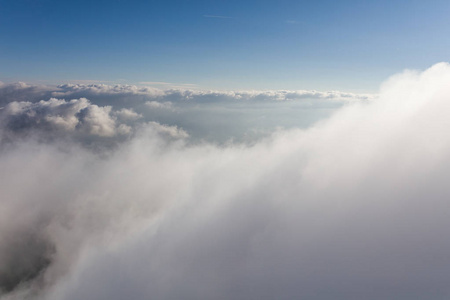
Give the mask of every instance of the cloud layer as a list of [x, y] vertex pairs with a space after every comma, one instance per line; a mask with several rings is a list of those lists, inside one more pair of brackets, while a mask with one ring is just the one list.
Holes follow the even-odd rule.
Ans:
[[[33, 135], [39, 134], [43, 138], [53, 137], [57, 130], [67, 136], [83, 141], [89, 135], [104, 137], [102, 143], [113, 144], [118, 140], [123, 140], [126, 135], [133, 134], [137, 128], [148, 122], [156, 122], [166, 126], [182, 127], [190, 136], [192, 140], [206, 140], [212, 142], [226, 143], [230, 140], [241, 141], [253, 141], [269, 134], [280, 127], [287, 128], [307, 127], [316, 121], [327, 116], [340, 107], [356, 102], [366, 102], [374, 99], [375, 95], [345, 93], [334, 91], [328, 92], [306, 91], [206, 91], [183, 89], [164, 90], [153, 88], [127, 85], [81, 84], [66, 84], [55, 87], [45, 86], [33, 86], [22, 83], [0, 85], [0, 118], [4, 124], [2, 128], [15, 133], [20, 130], [23, 136], [31, 131]], [[6, 133], [8, 139], [13, 135]], [[91, 138], [89, 143], [95, 140]]]
[[83, 84], [64, 84], [56, 87], [46, 86], [29, 85], [25, 83], [20, 83], [8, 84], [0, 83], [0, 103], [7, 103], [13, 101], [29, 101], [33, 102], [45, 98], [87, 98], [94, 101], [98, 101], [105, 97], [110, 100], [115, 100], [119, 99], [123, 102], [130, 101], [130, 99], [138, 100], [144, 98], [158, 100], [175, 101], [175, 102], [188, 100], [192, 102], [211, 102], [235, 100], [246, 101], [287, 101], [319, 99], [324, 99], [338, 101], [357, 101], [374, 99], [374, 95], [368, 94], [359, 94], [335, 91], [323, 92], [311, 90], [299, 90], [295, 91], [281, 90], [253, 91], [208, 91], [184, 89], [172, 89], [164, 90], [150, 87], [130, 85]]
[[[121, 124], [131, 127], [134, 133], [111, 149], [94, 150], [77, 140], [57, 138], [45, 143], [28, 136], [6, 144], [0, 151], [0, 189], [2, 193], [0, 224], [0, 264], [1, 299], [71, 300], [80, 299], [259, 299], [443, 299], [449, 296], [450, 263], [448, 259], [450, 241], [447, 237], [449, 202], [450, 138], [448, 134], [450, 105], [450, 65], [441, 63], [423, 72], [407, 71], [392, 77], [383, 84], [376, 101], [360, 101], [341, 107], [330, 117], [308, 128], [279, 130], [250, 144], [234, 143], [223, 145], [208, 142], [190, 143], [185, 131], [174, 123], [168, 125], [152, 120], [135, 106], [111, 108], [84, 99], [10, 102], [1, 110], [3, 129], [14, 135], [20, 131], [9, 128], [13, 117], [33, 123], [29, 127], [71, 131], [82, 130], [84, 139], [105, 138], [106, 128], [93, 126], [98, 122], [109, 122], [114, 133]], [[175, 115], [183, 109], [174, 99], [142, 99], [142, 105], [150, 101], [171, 102], [173, 106], [149, 108]], [[257, 102], [254, 109], [263, 109], [264, 104]]]

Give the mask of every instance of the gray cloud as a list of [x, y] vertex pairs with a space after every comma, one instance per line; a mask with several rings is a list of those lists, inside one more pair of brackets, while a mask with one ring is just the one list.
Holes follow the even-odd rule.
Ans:
[[[47, 144], [28, 138], [0, 150], [0, 188], [2, 195], [0, 214], [0, 240], [5, 241], [0, 248], [0, 282], [4, 291], [0, 299], [66, 300], [79, 299], [374, 299], [444, 299], [450, 292], [447, 280], [450, 276], [448, 227], [450, 146], [449, 126], [450, 68], [449, 64], [438, 64], [423, 72], [407, 72], [394, 76], [383, 84], [377, 101], [357, 102], [341, 107], [330, 117], [308, 128], [277, 131], [251, 144], [233, 143], [221, 146], [210, 142], [189, 143], [183, 138], [173, 138], [183, 132], [183, 128], [144, 121], [136, 126], [136, 132], [125, 142], [99, 153], [76, 142], [57, 139]], [[113, 111], [94, 104], [112, 119]], [[20, 272], [13, 274], [12, 261], [17, 261]], [[36, 246], [34, 252], [22, 245], [28, 243]], [[6, 278], [12, 278], [8, 290]]]

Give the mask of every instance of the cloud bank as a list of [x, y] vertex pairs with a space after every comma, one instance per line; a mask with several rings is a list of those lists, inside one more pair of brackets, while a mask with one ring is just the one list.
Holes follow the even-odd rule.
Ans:
[[[335, 91], [328, 92], [308, 91], [206, 91], [183, 89], [160, 90], [155, 88], [126, 85], [84, 84], [66, 84], [55, 87], [28, 85], [24, 83], [0, 84], [0, 116], [4, 123], [3, 128], [16, 131], [20, 129], [23, 135], [32, 129], [33, 136], [38, 130], [41, 137], [53, 137], [57, 127], [61, 134], [65, 129], [64, 135], [86, 141], [86, 135], [104, 136], [103, 143], [112, 144], [117, 140], [123, 140], [125, 135], [134, 133], [136, 128], [143, 126], [148, 122], [155, 122], [169, 126], [182, 127], [190, 136], [192, 140], [204, 140], [217, 143], [225, 143], [230, 140], [239, 141], [254, 141], [269, 134], [278, 128], [304, 128], [319, 120], [327, 117], [337, 108], [356, 102], [369, 102], [375, 100], [376, 95], [347, 93]], [[12, 110], [22, 108], [22, 115]]]
[[[443, 299], [449, 296], [450, 264], [448, 258], [450, 242], [447, 236], [450, 189], [447, 182], [450, 170], [450, 120], [450, 64], [440, 63], [423, 72], [409, 71], [393, 76], [382, 85], [378, 98], [373, 101], [360, 101], [337, 107], [332, 115], [306, 128], [277, 130], [251, 143], [218, 144], [206, 140], [192, 143], [184, 127], [152, 121], [137, 106], [108, 108], [93, 100], [81, 100], [11, 101], [1, 110], [3, 131], [8, 132], [9, 140], [0, 150], [0, 188], [2, 195], [0, 214], [0, 299], [72, 300], [79, 299], [405, 299]], [[45, 143], [10, 126], [15, 122], [46, 132], [80, 130], [84, 140], [111, 138], [122, 124], [134, 132], [111, 148], [91, 149], [78, 139], [68, 139], [57, 136]], [[164, 98], [163, 102], [173, 103], [169, 109], [154, 107], [160, 113], [178, 114], [183, 109], [198, 109], [199, 101], [191, 107], [179, 106], [176, 100]], [[253, 109], [264, 109], [265, 103], [256, 102]], [[219, 105], [208, 111], [216, 117]], [[202, 118], [203, 126], [208, 127], [208, 118]], [[144, 98], [142, 103], [160, 100]], [[95, 126], [99, 122], [110, 127]]]
[[166, 90], [143, 86], [127, 85], [87, 84], [63, 84], [55, 87], [51, 86], [45, 86], [31, 85], [24, 83], [5, 84], [0, 82], [0, 104], [3, 105], [12, 101], [22, 101], [37, 102], [43, 99], [55, 98], [62, 99], [87, 98], [97, 104], [108, 100], [111, 105], [114, 100], [114, 106], [122, 106], [126, 104], [132, 104], [143, 99], [150, 101], [157, 101], [161, 102], [165, 101], [199, 103], [209, 103], [237, 101], [244, 102], [281, 101], [294, 101], [321, 100], [339, 102], [347, 102], [368, 101], [374, 99], [376, 95], [368, 94], [359, 94], [336, 91], [323, 92], [311, 90], [299, 90], [295, 91], [283, 90], [251, 91], [209, 91], [185, 89], [168, 89]]

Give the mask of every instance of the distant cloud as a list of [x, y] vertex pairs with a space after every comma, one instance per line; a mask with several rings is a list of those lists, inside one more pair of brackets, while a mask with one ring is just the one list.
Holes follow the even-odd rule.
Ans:
[[[280, 90], [254, 91], [221, 91], [193, 89], [191, 84], [175, 88], [170, 83], [158, 82], [162, 88], [148, 86], [93, 84], [65, 84], [57, 86], [32, 85], [21, 83], [0, 85], [0, 112], [0, 116], [4, 123], [3, 139], [10, 140], [16, 136], [40, 132], [41, 136], [52, 137], [63, 135], [92, 143], [104, 143], [102, 139], [88, 139], [89, 136], [100, 136], [115, 140], [124, 135], [131, 135], [144, 124], [152, 121], [179, 127], [189, 132], [191, 139], [205, 139], [222, 142], [231, 138], [249, 141], [271, 133], [279, 127], [306, 126], [324, 117], [340, 106], [355, 102], [370, 102], [377, 96], [369, 94], [358, 94], [335, 91], [324, 92], [300, 90], [296, 91]], [[10, 114], [13, 107], [20, 108], [16, 113]], [[207, 121], [208, 127], [202, 126]]]
[[63, 84], [56, 87], [50, 86], [29, 85], [25, 83], [6, 84], [0, 85], [0, 105], [12, 101], [29, 101], [33, 102], [52, 97], [57, 98], [87, 98], [95, 102], [100, 98], [109, 97], [120, 100], [127, 99], [128, 102], [131, 97], [144, 97], [148, 100], [181, 101], [187, 100], [195, 102], [198, 101], [204, 102], [227, 101], [233, 100], [246, 101], [300, 101], [308, 99], [320, 99], [332, 101], [363, 101], [375, 99], [377, 95], [371, 94], [359, 94], [346, 92], [336, 91], [294, 90], [271, 90], [259, 91], [255, 90], [245, 91], [220, 91], [191, 89], [196, 85], [188, 83], [176, 84], [180, 86], [176, 88], [170, 87], [174, 83], [162, 82], [141, 82], [141, 84], [157, 84], [166, 88], [164, 89], [154, 87], [130, 85], [83, 84]]

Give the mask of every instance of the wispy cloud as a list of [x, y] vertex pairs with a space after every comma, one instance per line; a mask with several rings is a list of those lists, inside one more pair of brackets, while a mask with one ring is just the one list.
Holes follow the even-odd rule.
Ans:
[[229, 16], [215, 15], [203, 15], [203, 17], [208, 18], [212, 18], [227, 19], [232, 19], [234, 18]]

